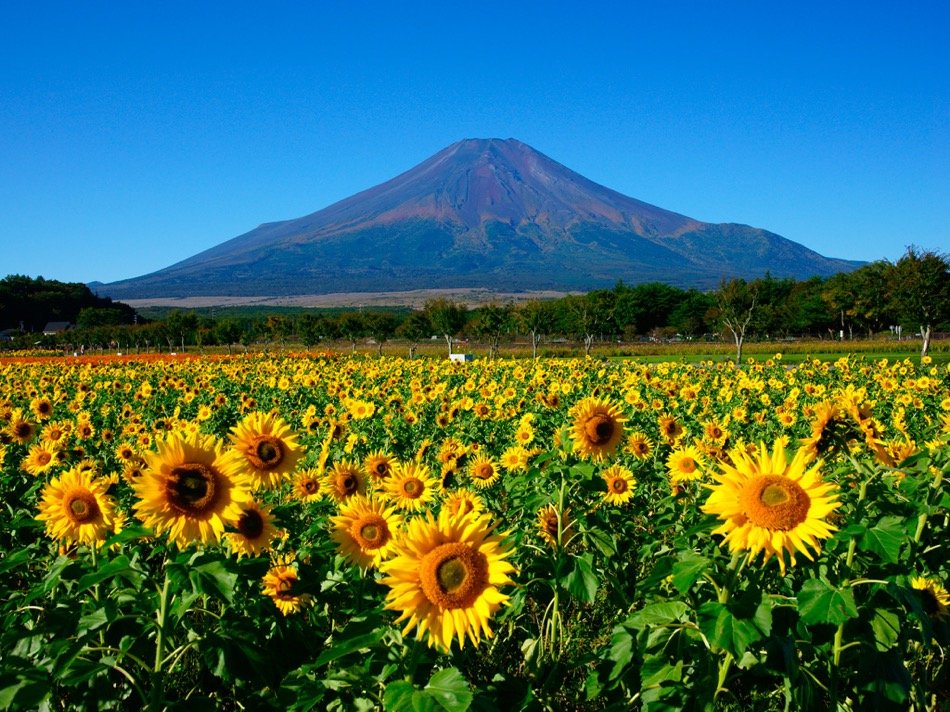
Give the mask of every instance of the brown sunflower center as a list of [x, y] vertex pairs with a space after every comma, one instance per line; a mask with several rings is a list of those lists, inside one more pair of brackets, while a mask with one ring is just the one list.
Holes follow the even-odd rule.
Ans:
[[254, 540], [261, 536], [265, 527], [265, 522], [260, 512], [254, 509], [250, 509], [243, 512], [238, 522], [237, 527], [242, 536], [249, 540]]
[[67, 516], [76, 524], [83, 524], [95, 520], [99, 515], [100, 511], [98, 503], [95, 497], [91, 492], [85, 491], [82, 491], [71, 494], [65, 503]]
[[488, 560], [484, 554], [466, 543], [458, 542], [450, 542], [437, 547], [424, 556], [420, 564], [420, 580], [422, 589], [429, 601], [443, 609], [454, 609], [471, 607], [489, 584]]
[[421, 496], [424, 490], [424, 483], [417, 478], [412, 477], [406, 479], [402, 484], [402, 493], [406, 498], [415, 499]]
[[288, 576], [281, 576], [275, 588], [277, 598], [283, 600], [293, 600], [295, 597], [293, 590], [296, 579]]
[[359, 488], [359, 481], [355, 474], [349, 473], [344, 473], [338, 478], [339, 488], [343, 495], [348, 497], [356, 493]]
[[33, 428], [31, 424], [27, 422], [20, 422], [14, 426], [13, 430], [15, 437], [22, 439], [29, 439], [33, 434]]
[[785, 477], [776, 475], [764, 475], [753, 480], [745, 485], [740, 495], [740, 501], [744, 515], [753, 525], [773, 530], [791, 530], [807, 519], [811, 501], [807, 492], [795, 481]]
[[389, 464], [385, 461], [377, 461], [370, 470], [379, 478], [386, 478], [389, 474]]
[[213, 508], [218, 495], [216, 474], [212, 468], [202, 463], [186, 463], [172, 469], [168, 485], [168, 499], [170, 504], [181, 513], [192, 515], [200, 515]]
[[263, 470], [271, 470], [276, 468], [280, 465], [284, 458], [284, 446], [280, 439], [270, 435], [258, 435], [252, 442], [251, 446], [247, 451], [247, 458], [256, 469]]
[[389, 542], [391, 537], [387, 523], [381, 516], [374, 514], [366, 514], [353, 522], [350, 532], [357, 544], [364, 550], [371, 550], [381, 548]]
[[51, 453], [47, 451], [41, 451], [37, 456], [36, 460], [38, 465], [46, 465], [51, 461], [52, 457]]
[[494, 469], [490, 463], [480, 463], [475, 469], [474, 474], [477, 479], [486, 480], [490, 479], [494, 474]]
[[678, 464], [678, 468], [681, 472], [686, 473], [690, 473], [694, 472], [696, 468], [696, 464], [694, 459], [690, 457], [686, 456], [681, 458]]
[[319, 486], [318, 482], [312, 479], [309, 479], [303, 482], [303, 489], [310, 495], [315, 494], [319, 490]]
[[628, 489], [628, 485], [625, 479], [620, 477], [616, 477], [611, 480], [610, 485], [610, 489], [615, 493], [625, 493]]
[[588, 439], [592, 444], [601, 445], [610, 441], [615, 431], [615, 425], [614, 421], [609, 415], [598, 413], [589, 418], [585, 424], [584, 428]]

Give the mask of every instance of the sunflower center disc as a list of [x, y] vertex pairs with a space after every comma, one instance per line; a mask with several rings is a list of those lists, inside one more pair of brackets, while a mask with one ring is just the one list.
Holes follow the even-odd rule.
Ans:
[[486, 480], [491, 478], [494, 473], [492, 467], [489, 465], [485, 465], [483, 464], [478, 467], [476, 471], [476, 476], [477, 478]]
[[51, 453], [43, 451], [39, 454], [37, 458], [37, 462], [41, 465], [45, 465], [49, 463], [51, 459]]
[[421, 496], [422, 490], [423, 489], [421, 481], [415, 478], [410, 478], [405, 481], [403, 485], [403, 491], [406, 496], [414, 499]]
[[248, 453], [248, 458], [253, 465], [258, 469], [267, 470], [271, 470], [279, 466], [284, 457], [283, 445], [279, 439], [269, 435], [260, 435], [254, 439], [250, 453]]
[[746, 485], [740, 496], [740, 502], [744, 513], [749, 521], [754, 525], [772, 530], [791, 530], [806, 520], [811, 502], [809, 495], [797, 482], [782, 476], [774, 475], [766, 475], [757, 478]]
[[315, 481], [311, 480], [307, 480], [304, 484], [305, 491], [309, 494], [314, 494], [318, 489], [318, 485]]
[[691, 473], [695, 471], [696, 467], [696, 463], [691, 457], [685, 457], [681, 459], [679, 464], [679, 468], [682, 472], [687, 473]]
[[611, 487], [614, 492], [618, 493], [622, 493], [627, 491], [627, 484], [625, 480], [619, 477], [612, 480]]
[[341, 481], [343, 492], [347, 495], [351, 495], [357, 491], [358, 487], [358, 479], [352, 475], [346, 475]]
[[424, 557], [420, 565], [420, 582], [424, 593], [430, 601], [444, 609], [466, 608], [472, 606], [488, 585], [488, 561], [485, 555], [470, 545], [460, 542], [441, 544]]
[[611, 438], [614, 432], [614, 425], [613, 421], [609, 416], [602, 414], [596, 414], [589, 419], [585, 425], [585, 431], [591, 443], [596, 444], [602, 444], [608, 442]]
[[200, 514], [212, 507], [216, 498], [216, 479], [213, 470], [206, 465], [199, 463], [187, 463], [172, 469], [169, 487], [169, 502], [183, 513]]
[[263, 518], [259, 512], [252, 509], [242, 513], [238, 523], [238, 529], [245, 538], [252, 540], [257, 539], [263, 532], [265, 524]]
[[352, 532], [357, 542], [362, 549], [377, 549], [387, 544], [390, 538], [388, 527], [384, 521], [376, 515], [368, 515], [359, 520], [354, 523]]
[[83, 523], [95, 519], [99, 511], [98, 505], [94, 497], [87, 493], [75, 494], [67, 503], [67, 507], [71, 518], [75, 523]]

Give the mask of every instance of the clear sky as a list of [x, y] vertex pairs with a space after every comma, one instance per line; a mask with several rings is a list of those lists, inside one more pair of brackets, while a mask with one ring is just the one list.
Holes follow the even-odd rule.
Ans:
[[834, 258], [896, 260], [909, 244], [950, 252], [950, 2], [615, 2], [220, 2], [48, 2], [3, 2], [0, 14], [0, 275], [23, 274], [67, 281], [113, 281], [155, 271], [270, 221], [299, 217], [388, 179], [461, 138], [515, 137], [593, 180], [649, 203], [705, 221], [742, 223], [768, 229]]

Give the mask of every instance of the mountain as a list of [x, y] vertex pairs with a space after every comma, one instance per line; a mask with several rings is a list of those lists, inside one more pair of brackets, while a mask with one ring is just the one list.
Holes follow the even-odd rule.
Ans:
[[298, 219], [269, 223], [159, 271], [131, 279], [95, 286], [97, 292], [115, 298], [214, 296], [276, 296], [346, 292], [375, 292], [433, 288], [485, 288], [508, 292], [527, 290], [584, 290], [613, 285], [619, 278], [629, 284], [656, 280], [679, 286], [715, 287], [722, 277], [790, 276], [798, 279], [852, 270], [861, 263], [828, 258], [774, 233], [744, 225], [705, 223], [628, 197], [587, 179], [516, 139], [467, 139], [454, 144], [393, 179]]

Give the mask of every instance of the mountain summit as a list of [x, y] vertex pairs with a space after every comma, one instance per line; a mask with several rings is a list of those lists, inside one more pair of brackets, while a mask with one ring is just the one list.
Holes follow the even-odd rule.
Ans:
[[826, 258], [779, 235], [745, 225], [704, 223], [631, 198], [589, 180], [515, 139], [466, 139], [448, 147], [401, 175], [301, 218], [267, 224], [147, 276], [96, 286], [98, 292], [116, 298], [191, 296], [275, 296], [345, 292], [373, 292], [433, 288], [485, 288], [508, 292], [524, 290], [586, 290], [626, 282], [661, 281], [681, 286], [714, 287], [722, 277], [771, 275], [804, 278], [854, 269], [859, 263]]

